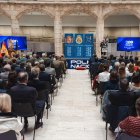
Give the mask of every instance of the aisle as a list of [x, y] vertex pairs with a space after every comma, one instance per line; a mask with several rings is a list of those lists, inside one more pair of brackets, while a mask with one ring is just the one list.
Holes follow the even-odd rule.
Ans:
[[[88, 71], [83, 71], [69, 70], [67, 77], [64, 81], [63, 85], [59, 91], [58, 96], [56, 96], [54, 102], [53, 100], [52, 110], [49, 114], [49, 119], [47, 120], [44, 116], [43, 123], [44, 121], [44, 126], [36, 131], [36, 140], [105, 140], [105, 124], [101, 119], [100, 110], [99, 105], [97, 108], [95, 105], [95, 98], [92, 94], [92, 92], [90, 89], [90, 84], [89, 80]], [[32, 138], [32, 134], [33, 133], [29, 132], [30, 133], [25, 135], [26, 140], [31, 140]], [[108, 140], [113, 140], [113, 138], [108, 138]]]

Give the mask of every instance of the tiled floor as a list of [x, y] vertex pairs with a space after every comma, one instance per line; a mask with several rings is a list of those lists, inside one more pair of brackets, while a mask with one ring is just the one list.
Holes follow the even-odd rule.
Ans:
[[[88, 71], [83, 71], [69, 70], [66, 79], [65, 79], [63, 84], [53, 102], [52, 109], [53, 110], [49, 112], [49, 119], [46, 119], [46, 112], [44, 113], [43, 124], [44, 122], [43, 128], [39, 128], [36, 132], [36, 140], [105, 140], [105, 122], [102, 121], [100, 111], [100, 106], [96, 107], [95, 102], [95, 98], [90, 88], [90, 83], [88, 73]], [[29, 126], [30, 124], [29, 132], [25, 134], [25, 140], [32, 140], [32, 136], [33, 132], [32, 129], [34, 121], [31, 117], [29, 120], [30, 121]], [[111, 133], [109, 132], [108, 140], [112, 140], [114, 139]]]

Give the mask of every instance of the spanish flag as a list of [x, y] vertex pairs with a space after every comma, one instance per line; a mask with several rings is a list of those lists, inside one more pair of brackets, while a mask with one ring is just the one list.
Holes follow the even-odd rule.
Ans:
[[5, 41], [4, 43], [3, 41], [1, 49], [1, 54], [3, 54], [3, 53], [7, 56], [9, 56], [8, 51], [6, 47]]

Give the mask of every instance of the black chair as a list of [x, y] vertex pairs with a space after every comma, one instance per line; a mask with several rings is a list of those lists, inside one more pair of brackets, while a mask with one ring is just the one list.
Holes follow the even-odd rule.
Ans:
[[106, 111], [104, 111], [105, 113], [106, 130], [106, 140], [107, 140], [108, 132], [108, 123], [110, 124], [113, 129], [114, 132], [115, 128], [117, 128], [118, 124], [127, 117], [131, 115], [132, 113], [132, 107], [128, 106], [115, 106], [111, 104], [110, 105], [109, 104], [107, 108], [106, 106]]
[[16, 133], [14, 130], [11, 130], [0, 134], [0, 140], [17, 140]]
[[[56, 79], [54, 75], [50, 75], [51, 81], [50, 89], [51, 101], [51, 106], [52, 104], [52, 99], [54, 99], [54, 90], [57, 90], [58, 92], [58, 87]], [[57, 92], [56, 93], [57, 95]]]
[[131, 136], [125, 133], [120, 133], [116, 138], [115, 140], [140, 140], [140, 138], [139, 137]]
[[14, 114], [20, 117], [21, 117], [21, 121], [23, 117], [34, 117], [35, 119], [34, 129], [33, 134], [33, 140], [35, 139], [35, 125], [37, 120], [37, 116], [38, 112], [35, 111], [35, 107], [32, 107], [34, 106], [30, 103], [26, 102], [22, 103], [24, 102], [13, 102], [12, 106], [13, 105], [12, 107], [13, 111]]
[[[50, 101], [49, 96], [49, 92], [51, 92], [47, 89], [43, 89], [39, 91], [38, 92], [38, 96], [37, 100], [39, 101], [43, 101], [46, 102], [47, 106], [46, 108], [47, 110], [47, 120], [48, 118], [48, 113], [49, 107], [48, 109], [49, 103], [49, 99]], [[51, 111], [51, 107], [50, 105], [50, 109]], [[43, 113], [42, 111], [42, 115], [43, 117]]]
[[96, 97], [96, 107], [98, 104], [98, 95], [102, 95], [100, 96], [101, 102], [102, 105], [102, 99], [103, 95], [107, 89], [108, 85], [108, 81], [106, 82], [102, 82], [98, 83], [97, 87], [96, 91], [97, 90], [95, 93]]

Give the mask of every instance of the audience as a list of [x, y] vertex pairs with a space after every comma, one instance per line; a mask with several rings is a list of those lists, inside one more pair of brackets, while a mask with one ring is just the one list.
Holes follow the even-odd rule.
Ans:
[[[29, 103], [31, 104], [34, 111], [37, 115], [37, 119], [35, 124], [35, 128], [37, 129], [43, 125], [42, 119], [45, 105], [46, 102], [46, 109], [50, 108], [50, 103], [49, 94], [54, 92], [53, 91], [57, 88], [55, 87], [56, 83], [56, 82], [55, 78], [59, 79], [64, 73], [65, 75], [66, 67], [66, 62], [65, 58], [61, 55], [61, 60], [59, 56], [50, 55], [50, 57], [47, 57], [46, 53], [44, 53], [40, 56], [34, 53], [33, 55], [29, 55], [25, 56], [25, 54], [21, 55], [17, 54], [13, 55], [13, 58], [6, 57], [3, 53], [3, 58], [0, 59], [0, 133], [7, 132], [5, 131], [11, 130], [15, 130], [17, 134], [18, 138], [18, 140], [22, 140], [21, 139], [20, 131], [23, 129], [23, 125], [17, 119], [13, 114], [15, 114], [14, 109], [15, 102], [16, 103]], [[24, 119], [24, 127], [26, 131], [28, 127], [28, 119], [26, 116]]]
[[[117, 60], [112, 54], [108, 59], [104, 57], [103, 59], [103, 56], [100, 60], [97, 58], [98, 61], [96, 63], [100, 64], [98, 68], [98, 69], [94, 67], [95, 59], [94, 60], [90, 59], [90, 75], [94, 75], [95, 79], [91, 80], [94, 81], [93, 85], [95, 85], [96, 79], [99, 81], [99, 87], [98, 85], [94, 87], [94, 91], [96, 87], [97, 89], [97, 93], [103, 95], [103, 98], [101, 98], [102, 104], [101, 108], [102, 118], [110, 123], [110, 131], [114, 131], [117, 126], [118, 122], [118, 121], [122, 121], [122, 119], [124, 119], [129, 115], [133, 115], [135, 119], [135, 112], [134, 105], [136, 101], [140, 96], [140, 64], [138, 58], [138, 57], [133, 58], [133, 56], [128, 57], [128, 56], [122, 57], [124, 56], [120, 56]], [[117, 117], [114, 113], [116, 112], [121, 113], [119, 112], [121, 107], [124, 113], [120, 114], [119, 120]], [[140, 128], [138, 128], [136, 123], [136, 126], [133, 128], [137, 127], [140, 133]], [[103, 93], [99, 92], [103, 90]], [[109, 122], [108, 120], [108, 116], [110, 120]], [[139, 135], [135, 135], [133, 136], [138, 136], [139, 138]], [[135, 120], [133, 123], [134, 123], [135, 126]], [[140, 119], [138, 122], [140, 123]], [[130, 120], [133, 121], [134, 119]], [[98, 72], [98, 73], [95, 72], [99, 71]], [[127, 109], [125, 110], [123, 110], [123, 109]], [[109, 65], [109, 70], [108, 68]], [[104, 84], [107, 83], [109, 84]]]
[[[62, 55], [61, 57], [52, 55], [48, 58], [45, 52], [40, 56], [34, 53], [33, 55], [24, 56], [16, 55], [11, 59], [5, 56], [0, 61], [0, 108], [0, 114], [3, 114], [0, 120], [0, 131], [5, 132], [9, 130], [9, 129], [14, 130], [18, 133], [20, 138], [20, 132], [23, 127], [21, 123], [14, 117], [12, 112], [14, 112], [13, 107], [14, 103], [19, 102], [25, 103], [27, 102], [31, 103], [33, 108], [37, 113], [36, 129], [42, 126], [43, 124], [41, 120], [45, 105], [45, 101], [49, 107], [50, 106], [49, 101], [49, 95], [53, 90], [56, 83], [55, 77], [59, 80], [66, 72], [66, 61]], [[106, 85], [101, 90], [103, 90], [102, 108], [101, 108], [104, 112], [103, 119], [107, 113], [107, 108], [111, 105], [119, 107], [120, 106], [132, 106], [132, 108], [136, 106], [137, 117], [135, 116], [129, 116], [119, 123], [119, 127], [123, 130], [122, 131], [130, 135], [140, 137], [140, 122], [139, 118], [140, 114], [140, 68], [140, 62], [137, 57], [133, 58], [133, 56], [124, 56], [126, 57], [121, 56], [117, 59], [115, 56], [111, 55], [109, 58], [103, 57], [100, 59], [95, 56], [90, 59], [90, 70], [89, 68], [90, 75], [92, 81], [97, 81], [99, 85], [106, 82]], [[26, 130], [28, 127], [28, 119], [26, 116], [24, 119], [24, 126]], [[110, 123], [111, 129], [112, 130], [116, 129], [116, 124]], [[9, 115], [11, 119], [7, 118], [6, 115]], [[6, 91], [9, 94], [5, 94]], [[7, 124], [8, 128], [5, 128]], [[12, 99], [12, 104], [10, 103]], [[130, 115], [135, 115], [134, 113]], [[12, 111], [11, 110], [12, 105]], [[117, 109], [114, 110], [117, 111]]]

